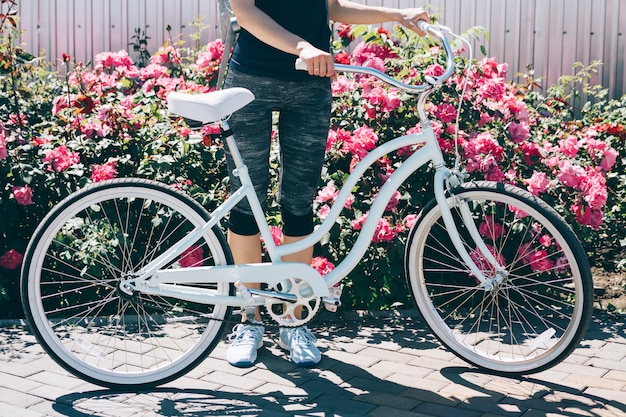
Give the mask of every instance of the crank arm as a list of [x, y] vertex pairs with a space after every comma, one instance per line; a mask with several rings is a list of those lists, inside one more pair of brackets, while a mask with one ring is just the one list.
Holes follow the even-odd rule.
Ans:
[[248, 288], [248, 292], [252, 295], [261, 296], [259, 297], [274, 299], [278, 300], [292, 303], [297, 302], [298, 298], [295, 294], [284, 293], [268, 291]]
[[[297, 297], [295, 294], [275, 292], [248, 288], [248, 292], [252, 295], [259, 296], [265, 298], [269, 298], [292, 303], [297, 302]], [[321, 297], [321, 301], [324, 303], [336, 306], [340, 306], [341, 302], [338, 298], [330, 297]]]

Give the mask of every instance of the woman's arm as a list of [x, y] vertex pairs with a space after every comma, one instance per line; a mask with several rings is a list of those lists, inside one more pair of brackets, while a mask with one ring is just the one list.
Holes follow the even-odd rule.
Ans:
[[388, 22], [392, 21], [400, 23], [404, 26], [416, 32], [421, 36], [425, 35], [417, 26], [417, 21], [422, 20], [430, 22], [427, 12], [422, 8], [410, 8], [400, 9], [385, 7], [369, 6], [346, 0], [328, 0], [329, 6], [329, 16], [331, 20], [347, 24], [370, 24]]
[[[256, 7], [255, 0], [231, 0], [231, 5], [237, 18], [238, 24], [260, 40], [278, 49], [299, 57], [306, 63], [309, 74], [325, 77], [331, 77], [335, 75], [333, 58], [331, 54], [317, 48], [302, 38], [285, 29], [264, 12]], [[424, 34], [416, 25], [418, 20], [430, 21], [425, 9], [419, 8], [396, 9], [384, 7], [368, 6], [345, 0], [328, 0], [329, 16], [332, 20], [348, 24], [357, 23], [361, 24], [380, 23], [391, 21], [396, 21], [423, 36]]]
[[265, 13], [256, 7], [254, 0], [231, 0], [231, 5], [236, 16], [238, 24], [257, 38], [265, 43], [285, 52], [292, 54], [301, 58], [306, 63], [309, 74], [325, 77], [334, 75], [334, 65], [332, 55], [325, 51], [319, 49], [300, 37], [286, 30]]

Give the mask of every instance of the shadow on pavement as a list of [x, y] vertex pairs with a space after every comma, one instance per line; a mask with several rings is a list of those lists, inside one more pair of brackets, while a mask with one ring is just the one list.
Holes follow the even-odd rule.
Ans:
[[[330, 354], [341, 350], [341, 343], [351, 343], [356, 339], [368, 346], [381, 346], [387, 343], [394, 343], [420, 357], [420, 350], [436, 349], [441, 345], [424, 325], [417, 313], [403, 312], [400, 316], [368, 317], [361, 319], [318, 321], [314, 332], [328, 342], [323, 361], [317, 368], [308, 369], [291, 366], [284, 357], [278, 357], [265, 348], [259, 353], [260, 369], [270, 376], [254, 392], [227, 386], [211, 373], [220, 371], [214, 367], [197, 385], [207, 387], [207, 382], [221, 388], [217, 390], [193, 387], [195, 381], [187, 376], [185, 383], [175, 381], [168, 386], [147, 391], [130, 391], [94, 390], [63, 395], [56, 398], [52, 406], [59, 415], [70, 417], [101, 416], [263, 416], [268, 417], [290, 415], [312, 416], [317, 415], [363, 416], [377, 410], [377, 415], [388, 415], [376, 409], [380, 407], [398, 412], [417, 413], [426, 416], [481, 416], [486, 413], [507, 416], [520, 416], [532, 409], [533, 415], [588, 416], [626, 415], [626, 406], [608, 397], [581, 392], [578, 388], [544, 380], [539, 376], [510, 377], [498, 375], [463, 366], [446, 366], [434, 371], [426, 377], [422, 374], [410, 375], [403, 384], [376, 375], [363, 367], [332, 358]], [[615, 341], [619, 345], [624, 344], [626, 323], [620, 318], [595, 309], [589, 332], [578, 349], [595, 346], [594, 341]], [[22, 356], [35, 343], [33, 337], [26, 337], [24, 328], [4, 329], [5, 339], [18, 345], [0, 347], [0, 350], [10, 349], [12, 355]], [[421, 382], [423, 388], [415, 388], [410, 382]], [[193, 388], [179, 388], [191, 384]], [[432, 381], [439, 385], [427, 386]]]
[[[486, 413], [504, 416], [520, 416], [531, 409], [540, 415], [551, 413], [561, 416], [606, 416], [608, 404], [616, 415], [626, 411], [625, 405], [592, 395], [585, 394], [574, 388], [529, 377], [514, 378], [498, 376], [468, 367], [448, 367], [440, 371], [441, 377], [454, 385], [445, 396], [430, 390], [413, 388], [378, 378], [360, 367], [344, 363], [325, 357], [319, 369], [295, 368], [287, 372], [273, 370], [270, 362], [267, 369], [299, 387], [301, 394], [290, 394], [278, 389], [268, 392], [237, 392], [233, 389], [223, 388], [218, 391], [199, 389], [156, 388], [149, 391], [132, 392], [97, 390], [61, 396], [55, 401], [54, 410], [67, 417], [144, 415], [171, 417], [230, 416], [263, 416], [268, 417], [289, 415], [308, 416], [330, 415], [351, 416], [365, 416], [381, 405], [395, 411], [415, 412], [425, 416], [460, 415], [466, 417], [481, 416]], [[463, 393], [457, 397], [452, 392]]]

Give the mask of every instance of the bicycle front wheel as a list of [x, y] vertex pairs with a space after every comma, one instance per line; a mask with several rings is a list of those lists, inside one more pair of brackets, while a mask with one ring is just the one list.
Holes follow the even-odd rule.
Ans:
[[591, 319], [593, 303], [593, 287], [591, 274], [586, 255], [577, 238], [561, 217], [548, 205], [522, 189], [491, 182], [477, 182], [463, 185], [453, 190], [448, 202], [463, 243], [471, 257], [488, 278], [496, 278], [496, 272], [473, 242], [459, 212], [459, 206], [464, 203], [470, 210], [475, 225], [488, 248], [506, 271], [502, 279], [494, 280], [493, 289], [483, 287], [455, 251], [441, 216], [441, 211], [435, 201], [428, 204], [410, 234], [405, 258], [408, 283], [417, 306], [429, 327], [444, 345], [462, 359], [479, 367], [503, 373], [523, 374], [544, 370], [562, 361], [577, 345], [584, 335]]
[[[192, 230], [204, 224], [210, 218], [205, 209], [194, 200], [170, 187], [153, 181], [136, 179], [115, 179], [90, 186], [66, 198], [49, 213], [34, 234], [25, 254], [21, 279], [22, 301], [26, 316], [39, 342], [57, 363], [86, 381], [109, 387], [149, 387], [170, 381], [185, 373], [208, 355], [219, 340], [229, 308], [221, 305], [197, 304], [160, 296], [152, 296], [140, 293], [130, 294], [120, 288], [120, 280], [132, 276]], [[207, 232], [165, 268], [178, 268], [227, 264], [233, 261], [220, 228]], [[219, 295], [229, 295], [231, 290], [229, 284], [203, 284], [202, 288], [209, 288]]]

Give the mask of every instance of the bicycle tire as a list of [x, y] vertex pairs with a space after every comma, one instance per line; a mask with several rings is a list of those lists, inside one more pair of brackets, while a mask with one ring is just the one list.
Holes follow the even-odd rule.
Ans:
[[587, 257], [578, 239], [569, 226], [553, 208], [524, 190], [504, 184], [484, 181], [461, 185], [452, 190], [448, 202], [465, 247], [486, 276], [496, 276], [491, 266], [474, 246], [455, 207], [457, 199], [470, 204], [472, 215], [486, 244], [507, 271], [507, 277], [490, 290], [483, 289], [454, 249], [442, 220], [440, 210], [435, 200], [426, 205], [409, 235], [405, 256], [406, 277], [414, 302], [429, 327], [442, 344], [463, 360], [478, 367], [505, 374], [528, 374], [542, 371], [556, 365], [569, 355], [584, 336], [591, 320], [593, 307], [593, 283]]
[[[106, 387], [139, 389], [159, 385], [175, 379], [191, 370], [210, 353], [218, 342], [230, 310], [224, 306], [197, 304], [159, 296], [152, 296], [141, 293], [129, 294], [120, 290], [119, 281], [127, 274], [135, 273], [150, 260], [155, 258], [194, 227], [204, 224], [210, 217], [206, 210], [193, 199], [169, 186], [150, 180], [127, 178], [100, 182], [80, 190], [61, 201], [44, 219], [33, 235], [25, 254], [21, 275], [21, 296], [25, 315], [38, 341], [49, 355], [65, 369], [86, 381]], [[232, 257], [221, 229], [216, 226], [165, 268], [231, 264]], [[229, 284], [205, 284], [203, 288], [211, 288], [221, 295], [233, 294]]]

